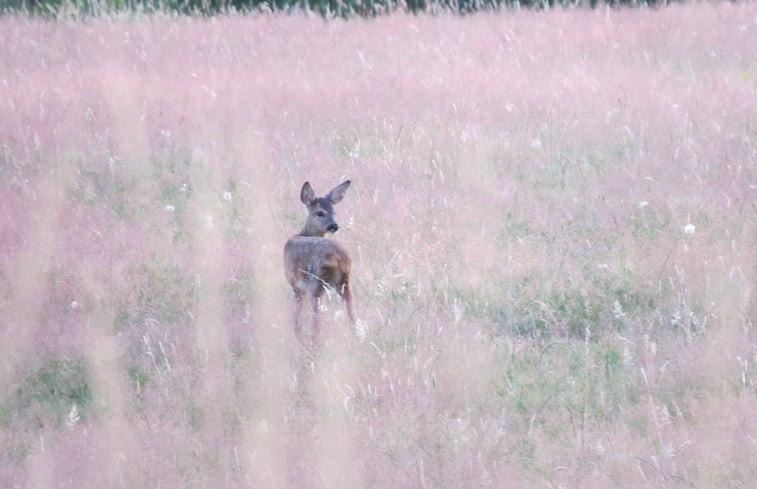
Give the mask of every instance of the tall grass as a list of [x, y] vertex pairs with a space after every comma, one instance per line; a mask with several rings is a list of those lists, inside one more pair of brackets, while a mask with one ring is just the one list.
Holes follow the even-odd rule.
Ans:
[[[756, 260], [755, 5], [685, 5], [658, 11], [520, 13], [468, 17], [394, 17], [348, 23], [276, 16], [196, 18], [103, 16], [83, 22], [0, 17], [0, 487], [748, 487], [757, 477], [757, 394], [753, 290]], [[314, 358], [302, 352], [291, 327], [291, 297], [283, 276], [282, 247], [305, 219], [297, 193], [305, 179], [322, 191], [348, 176], [354, 182], [339, 210], [339, 240], [353, 253], [358, 327], [347, 327], [339, 301], [328, 303], [320, 350]]]

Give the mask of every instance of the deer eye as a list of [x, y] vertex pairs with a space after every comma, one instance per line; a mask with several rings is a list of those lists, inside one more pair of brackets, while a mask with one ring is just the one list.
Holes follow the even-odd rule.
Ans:
[[315, 213], [317, 217], [324, 217], [326, 215], [324, 211], [319, 211], [321, 210], [317, 211]]

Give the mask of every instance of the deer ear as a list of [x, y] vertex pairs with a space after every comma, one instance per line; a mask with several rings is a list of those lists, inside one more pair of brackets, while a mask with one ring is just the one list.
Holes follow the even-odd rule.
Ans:
[[309, 182], [305, 182], [301, 190], [300, 198], [302, 203], [307, 206], [309, 206], [315, 198], [314, 192]]
[[333, 189], [327, 194], [325, 198], [329, 200], [332, 204], [336, 204], [340, 202], [343, 198], [345, 193], [351, 182], [352, 181], [348, 180], [339, 185]]

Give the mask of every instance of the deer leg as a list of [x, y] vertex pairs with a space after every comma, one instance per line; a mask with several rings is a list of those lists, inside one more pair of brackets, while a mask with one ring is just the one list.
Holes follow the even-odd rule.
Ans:
[[344, 282], [342, 290], [342, 296], [345, 303], [346, 308], [348, 317], [351, 323], [354, 324], [355, 320], [353, 306], [353, 298], [349, 282]]
[[294, 328], [295, 334], [298, 340], [301, 340], [302, 330], [302, 313], [304, 298], [304, 293], [301, 289], [293, 288], [295, 296], [294, 321]]
[[313, 318], [312, 323], [312, 338], [313, 348], [316, 347], [318, 338], [320, 333], [319, 303], [319, 299], [320, 295], [319, 290], [313, 290], [310, 295], [311, 306]]

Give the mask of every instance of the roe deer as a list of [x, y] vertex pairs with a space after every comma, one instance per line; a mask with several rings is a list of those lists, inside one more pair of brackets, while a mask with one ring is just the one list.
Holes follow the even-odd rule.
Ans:
[[350, 283], [351, 260], [347, 251], [336, 242], [323, 236], [327, 233], [335, 233], [339, 228], [334, 215], [334, 205], [340, 202], [351, 182], [347, 180], [334, 188], [324, 197], [316, 197], [310, 183], [305, 181], [299, 197], [309, 212], [302, 231], [288, 240], [284, 248], [284, 256], [286, 277], [294, 292], [295, 298], [295, 332], [299, 338], [301, 331], [300, 317], [302, 312], [304, 297], [308, 295], [313, 315], [313, 328], [312, 332], [314, 345], [319, 333], [320, 324], [318, 317], [320, 298], [326, 290], [335, 290], [344, 300], [349, 320], [354, 324], [354, 316]]

